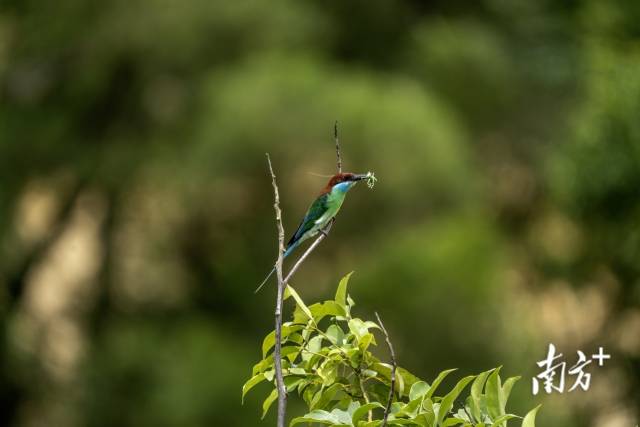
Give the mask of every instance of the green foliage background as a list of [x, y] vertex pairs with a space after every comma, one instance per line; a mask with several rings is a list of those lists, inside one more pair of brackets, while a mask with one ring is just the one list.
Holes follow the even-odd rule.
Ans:
[[[263, 153], [269, 150], [278, 175], [286, 230], [291, 233], [325, 179], [309, 173], [331, 174], [335, 167], [331, 125], [338, 118], [346, 170], [375, 172], [379, 180], [373, 192], [360, 186], [351, 193], [330, 236], [297, 275], [293, 284], [306, 301], [325, 299], [343, 273], [357, 269], [351, 289], [364, 313], [380, 312], [396, 346], [400, 364], [426, 379], [452, 366], [471, 374], [503, 364], [504, 375], [524, 375], [512, 396], [516, 414], [544, 402], [538, 417], [540, 426], [635, 426], [640, 418], [640, 228], [640, 120], [640, 7], [636, 1], [400, 1], [302, 2], [290, 0], [226, 2], [216, 0], [6, 1], [0, 5], [0, 410], [3, 425], [125, 426], [256, 425], [261, 409], [257, 393], [240, 406], [240, 388], [260, 352], [259, 341], [272, 327], [273, 285], [255, 297], [252, 292], [272, 265], [276, 250], [271, 190]], [[590, 354], [602, 346], [613, 355], [610, 364], [593, 370], [591, 391], [532, 397], [529, 382], [551, 341], [574, 363], [577, 349]]]

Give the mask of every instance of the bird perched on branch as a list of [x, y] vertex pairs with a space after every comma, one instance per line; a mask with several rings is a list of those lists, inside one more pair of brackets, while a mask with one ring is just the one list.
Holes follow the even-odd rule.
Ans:
[[[315, 201], [311, 204], [298, 228], [287, 244], [283, 256], [284, 259], [305, 240], [316, 235], [324, 230], [335, 217], [343, 204], [346, 194], [358, 181], [367, 180], [368, 185], [372, 187], [376, 177], [370, 172], [366, 174], [340, 173], [334, 175], [329, 181]], [[275, 266], [256, 290], [255, 293], [259, 291], [275, 271]]]

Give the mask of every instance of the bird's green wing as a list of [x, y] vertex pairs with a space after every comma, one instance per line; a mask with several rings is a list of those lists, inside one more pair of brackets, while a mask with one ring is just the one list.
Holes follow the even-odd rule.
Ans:
[[316, 221], [326, 212], [328, 208], [327, 206], [328, 194], [323, 194], [316, 199], [309, 208], [306, 214], [295, 233], [287, 244], [287, 248], [290, 247], [299, 240], [316, 225]]

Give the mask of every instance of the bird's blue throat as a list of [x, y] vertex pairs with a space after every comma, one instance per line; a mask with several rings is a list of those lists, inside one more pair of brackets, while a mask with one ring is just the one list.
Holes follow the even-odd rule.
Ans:
[[345, 193], [357, 182], [353, 181], [344, 181], [333, 186], [332, 191], [338, 191], [344, 193]]

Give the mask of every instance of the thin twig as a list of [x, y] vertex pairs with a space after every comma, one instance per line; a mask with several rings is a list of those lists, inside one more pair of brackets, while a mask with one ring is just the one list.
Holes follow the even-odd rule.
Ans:
[[389, 395], [387, 405], [385, 409], [382, 423], [380, 427], [386, 427], [388, 418], [390, 411], [393, 399], [395, 389], [396, 373], [397, 364], [394, 349], [391, 342], [388, 334], [380, 317], [377, 312], [374, 312], [383, 333], [387, 344], [388, 345], [392, 361], [391, 379], [390, 386]]
[[334, 124], [334, 137], [336, 149], [337, 161], [337, 169], [338, 173], [342, 173], [342, 166], [341, 151], [339, 143], [338, 132], [338, 124], [337, 119]]
[[[284, 283], [287, 284], [289, 280], [308, 256], [320, 243], [326, 237], [335, 221], [334, 217], [320, 233], [321, 233], [296, 262], [291, 269], [284, 280]], [[342, 165], [341, 150], [338, 135], [338, 123], [336, 119], [334, 126], [334, 137], [336, 150], [337, 162], [337, 167], [338, 173], [342, 173]]]
[[[358, 369], [356, 373], [358, 377], [359, 385], [360, 389], [366, 404], [370, 404], [370, 400], [365, 388], [364, 385], [361, 374], [361, 371]], [[373, 417], [372, 410], [368, 410], [368, 421], [371, 422]]]
[[283, 378], [281, 354], [282, 334], [282, 310], [285, 282], [283, 281], [282, 268], [284, 248], [284, 231], [282, 223], [281, 209], [279, 203], [279, 193], [269, 154], [266, 154], [274, 192], [274, 205], [278, 234], [278, 257], [276, 263], [276, 271], [278, 283], [275, 313], [275, 337], [274, 360], [276, 375], [276, 385], [278, 392], [277, 427], [285, 427], [285, 420], [287, 400], [287, 394]]
[[307, 249], [303, 254], [296, 262], [291, 269], [284, 280], [284, 284], [288, 284], [289, 280], [308, 256], [319, 244], [326, 237], [330, 230], [335, 219], [334, 217], [320, 233], [320, 235], [316, 239]]

